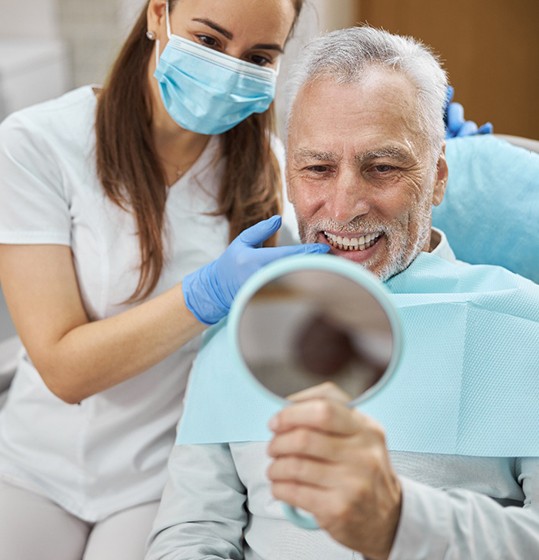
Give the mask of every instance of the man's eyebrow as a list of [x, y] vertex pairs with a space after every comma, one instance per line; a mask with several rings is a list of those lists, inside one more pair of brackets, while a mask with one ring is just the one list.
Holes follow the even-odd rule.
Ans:
[[357, 163], [361, 163], [377, 159], [385, 158], [389, 158], [404, 162], [410, 160], [410, 153], [400, 147], [392, 146], [388, 146], [379, 149], [371, 150], [356, 155], [355, 158]]
[[[234, 37], [233, 33], [229, 31], [213, 21], [209, 19], [205, 18], [193, 18], [192, 20], [206, 25], [215, 31], [219, 33], [229, 40], [232, 40]], [[275, 50], [282, 54], [284, 51], [280, 45], [276, 44], [269, 44], [259, 43], [250, 48], [258, 49], [271, 50]]]
[[333, 161], [337, 159], [337, 155], [333, 152], [329, 152], [323, 151], [313, 150], [305, 148], [299, 148], [293, 152], [293, 158], [295, 161], [304, 160], [329, 161]]

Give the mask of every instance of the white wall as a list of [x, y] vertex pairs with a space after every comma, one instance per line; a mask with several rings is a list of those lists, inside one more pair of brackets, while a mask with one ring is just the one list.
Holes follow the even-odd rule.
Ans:
[[0, 40], [9, 39], [31, 38], [38, 39], [53, 39], [58, 37], [58, 28], [56, 14], [57, 4], [56, 0], [0, 0]]
[[146, 3], [146, 0], [118, 0], [118, 21], [121, 31], [122, 29], [126, 35], [131, 28], [143, 7]]
[[350, 26], [353, 20], [360, 0], [311, 0], [317, 7], [320, 13], [320, 31], [325, 32]]
[[69, 63], [69, 52], [61, 38], [59, 25], [57, 0], [0, 0], [0, 121], [11, 112], [62, 94], [72, 86], [68, 71]]
[[286, 117], [289, 104], [289, 98], [287, 84], [290, 73], [295, 63], [301, 63], [301, 51], [305, 44], [315, 37], [328, 31], [350, 26], [354, 19], [355, 9], [359, 0], [306, 0], [303, 10], [292, 37], [287, 44], [284, 58], [282, 62], [278, 84], [278, 91], [276, 105], [278, 129], [280, 136], [284, 138]]
[[[25, 38], [42, 39], [64, 39], [67, 44], [73, 85], [102, 82], [125, 36], [146, 0], [0, 0], [0, 40]], [[294, 38], [288, 48], [289, 54], [288, 58], [293, 58], [307, 40], [321, 32], [347, 26], [353, 17], [354, 7], [359, 0], [306, 0], [305, 7]], [[286, 77], [286, 61], [282, 69]]]

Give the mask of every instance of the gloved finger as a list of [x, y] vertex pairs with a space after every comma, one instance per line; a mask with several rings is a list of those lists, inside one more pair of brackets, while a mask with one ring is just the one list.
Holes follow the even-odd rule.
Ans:
[[464, 122], [464, 109], [461, 103], [452, 103], [448, 106], [447, 113], [447, 127], [450, 132], [454, 134], [458, 132]]
[[330, 252], [330, 247], [328, 244], [320, 243], [311, 243], [309, 244], [305, 244], [289, 246], [277, 247], [276, 249], [284, 254], [284, 256], [288, 255], [305, 254], [322, 254]]
[[458, 131], [456, 135], [458, 137], [462, 137], [467, 136], [474, 135], [477, 133], [478, 129], [477, 125], [475, 122], [471, 121], [465, 121], [462, 125]]
[[447, 107], [451, 102], [453, 98], [454, 94], [454, 90], [453, 86], [449, 85], [447, 86], [446, 95], [446, 101], [445, 105], [447, 109]]
[[477, 134], [489, 134], [493, 133], [493, 127], [492, 123], [488, 122], [484, 124], [478, 129]]
[[242, 232], [237, 238], [242, 244], [255, 247], [260, 245], [270, 237], [277, 232], [281, 225], [282, 221], [282, 217], [277, 215], [261, 221]]
[[267, 264], [281, 258], [294, 255], [315, 254], [321, 254], [328, 253], [330, 249], [329, 245], [320, 243], [313, 243], [311, 244], [306, 244], [290, 246], [275, 247], [259, 249], [256, 252], [256, 260], [259, 265]]

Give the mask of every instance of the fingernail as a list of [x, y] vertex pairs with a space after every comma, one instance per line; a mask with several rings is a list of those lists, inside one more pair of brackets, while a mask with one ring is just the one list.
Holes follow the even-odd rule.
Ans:
[[268, 423], [268, 428], [269, 426], [270, 430], [274, 431], [278, 428], [279, 422], [277, 417], [275, 416], [271, 418]]
[[326, 253], [330, 251], [330, 249], [329, 245], [323, 244], [313, 244], [308, 247], [308, 252], [313, 253]]

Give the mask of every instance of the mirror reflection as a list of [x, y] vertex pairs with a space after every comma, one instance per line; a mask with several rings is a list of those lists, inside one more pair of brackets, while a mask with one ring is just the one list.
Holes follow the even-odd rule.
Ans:
[[239, 345], [246, 364], [256, 379], [271, 392], [283, 398], [330, 380], [348, 394], [353, 401], [363, 398], [382, 380], [391, 360], [394, 342], [390, 320], [381, 304], [366, 287], [333, 271], [308, 269], [291, 272], [269, 282], [256, 291], [243, 310], [239, 323]]

